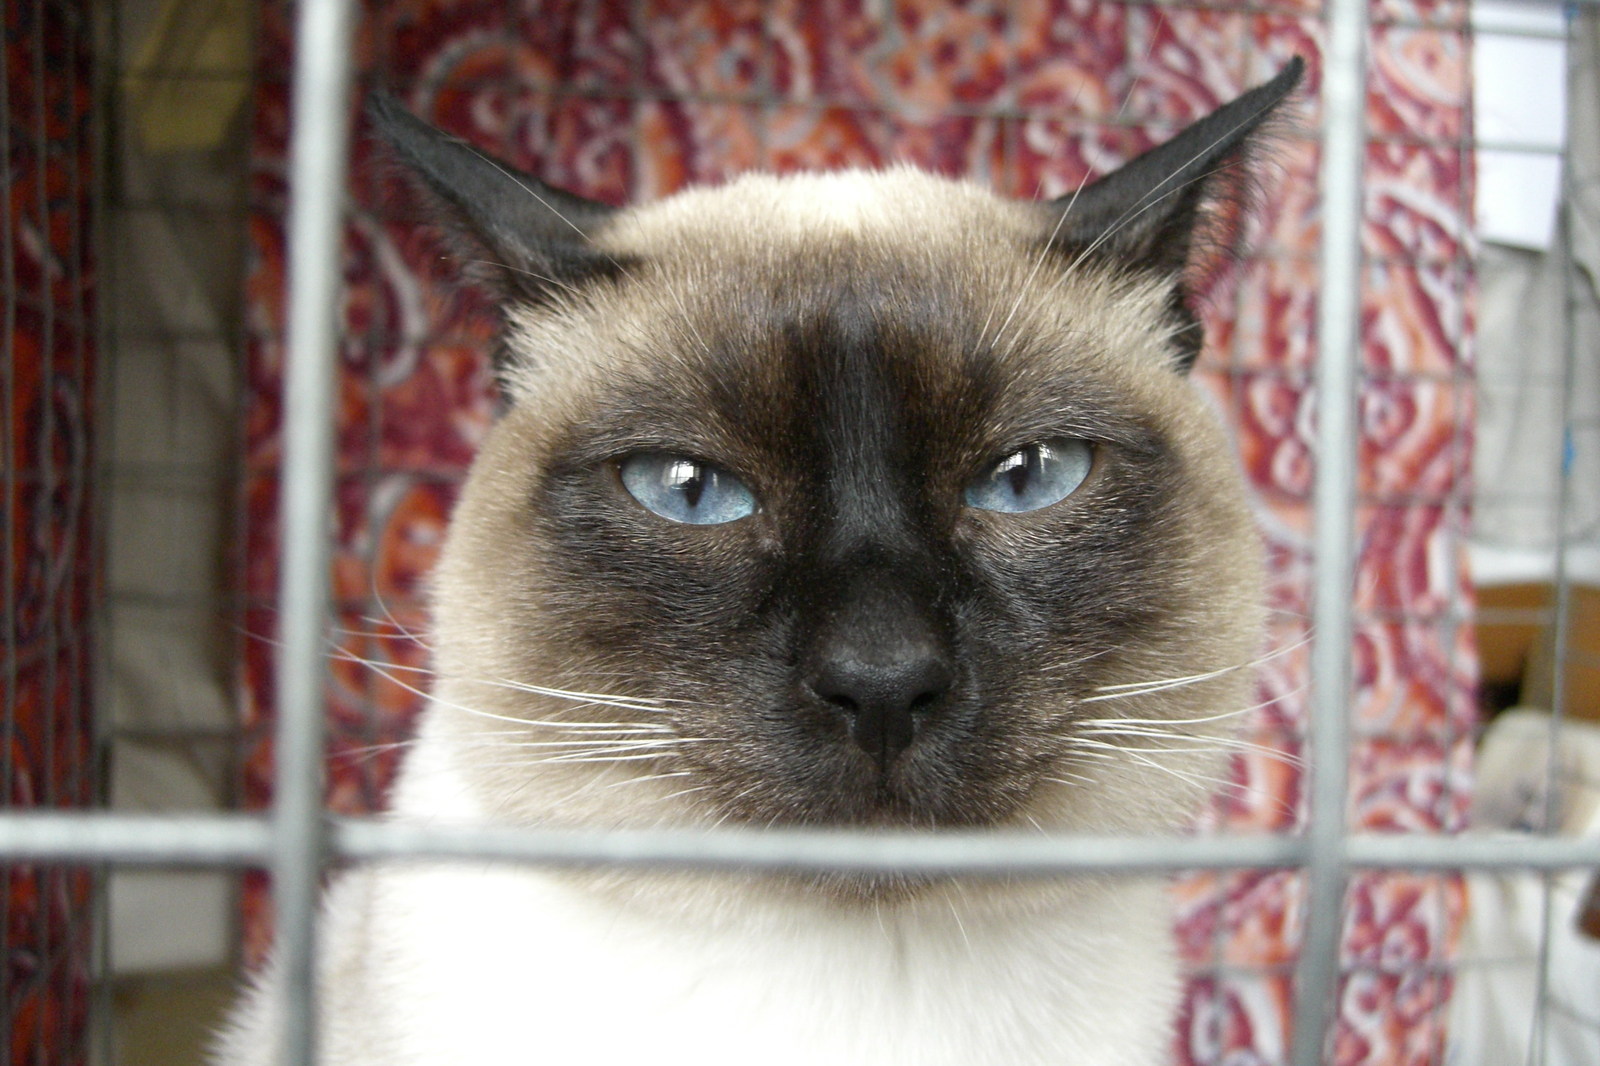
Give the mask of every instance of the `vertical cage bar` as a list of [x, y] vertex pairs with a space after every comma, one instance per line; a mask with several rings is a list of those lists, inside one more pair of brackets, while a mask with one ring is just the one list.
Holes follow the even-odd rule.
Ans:
[[[59, 560], [47, 561], [39, 583], [40, 611], [35, 637], [42, 652], [43, 687], [39, 705], [42, 739], [36, 801], [49, 808], [57, 805], [56, 720], [60, 635], [56, 630]], [[40, 270], [37, 293], [42, 321], [40, 351], [40, 420], [34, 441], [37, 450], [36, 467], [26, 470], [27, 482], [40, 486], [36, 501], [28, 510], [55, 508], [60, 495], [54, 463], [56, 396], [56, 302], [49, 269]], [[41, 258], [46, 263], [53, 259], [51, 185], [52, 144], [46, 106], [48, 77], [72, 77], [60, 68], [72, 60], [58, 51], [53, 57], [58, 65], [55, 71], [47, 70], [45, 27], [47, 14], [43, 0], [34, 4], [32, 52], [34, 94], [33, 141], [39, 176], [34, 203], [42, 243]], [[34, 912], [32, 935], [39, 952], [38, 971], [32, 978], [33, 994], [41, 1004], [49, 1000], [63, 959], [63, 944], [52, 935], [47, 908], [41, 905]], [[33, 872], [41, 899], [55, 897], [61, 888], [62, 869], [46, 867]], [[42, 1056], [54, 1035], [48, 1027], [45, 1009], [35, 1012], [34, 1053]], [[51, 42], [64, 50], [64, 42]]]
[[[92, 641], [87, 616], [78, 614], [84, 543], [93, 544], [89, 475], [90, 381], [86, 296], [87, 268], [85, 257], [85, 129], [94, 108], [93, 53], [88, 40], [89, 4], [73, 5], [67, 13], [67, 62], [71, 64], [73, 88], [90, 92], [89, 111], [74, 110], [66, 130], [68, 250], [69, 297], [64, 312], [71, 329], [70, 383], [76, 400], [66, 416], [78, 424], [67, 427], [75, 440], [60, 474], [71, 486], [70, 498], [76, 501], [68, 539], [71, 561], [64, 566], [60, 595], [67, 631], [63, 636], [73, 651], [64, 682], [70, 715], [62, 724], [72, 731], [67, 767], [60, 771], [66, 784], [57, 800], [63, 806], [79, 806], [93, 801], [84, 787], [94, 752], [86, 746], [91, 722], [86, 712], [86, 673], [92, 661]], [[89, 1047], [88, 984], [92, 956], [95, 913], [90, 870], [62, 868], [60, 875], [71, 909], [65, 937], [63, 967], [54, 994], [63, 998], [71, 1042], [63, 1049], [65, 1062], [82, 1063]]]
[[[5, 628], [3, 731], [0, 736], [6, 755], [0, 759], [0, 806], [10, 807], [14, 802], [15, 768], [11, 754], [16, 751], [18, 679], [17, 602], [15, 545], [18, 524], [18, 457], [15, 453], [16, 357], [17, 298], [16, 293], [16, 223], [12, 196], [0, 197], [0, 298], [3, 302], [4, 358], [0, 362], [0, 467], [4, 496], [0, 509], [4, 517], [3, 542], [0, 546], [0, 622]], [[0, 35], [0, 187], [15, 189], [18, 175], [14, 173], [10, 54], [12, 11], [1, 14]], [[9, 966], [13, 945], [11, 939], [11, 901], [13, 882], [26, 874], [12, 866], [0, 878], [0, 963]], [[14, 1024], [14, 989], [8, 984], [0, 989], [0, 1029], [10, 1035]]]
[[[1573, 112], [1568, 110], [1567, 140], [1561, 158], [1555, 244], [1552, 252], [1557, 258], [1562, 285], [1561, 355], [1561, 434], [1551, 579], [1553, 588], [1550, 721], [1545, 770], [1546, 786], [1539, 816], [1539, 831], [1546, 835], [1557, 835], [1558, 812], [1565, 784], [1560, 747], [1566, 708], [1566, 676], [1572, 608], [1568, 552], [1572, 497], [1572, 467], [1576, 458], [1573, 432], [1576, 380], [1576, 332], [1578, 260], [1574, 248], [1575, 210]], [[1552, 943], [1555, 932], [1555, 871], [1545, 871], [1541, 874], [1539, 928], [1535, 977], [1535, 1015], [1530, 1024], [1526, 1063], [1530, 1066], [1545, 1066], [1549, 1055], [1549, 1028], [1552, 998], [1551, 978]], [[1575, 39], [1581, 24], [1570, 9], [1566, 14], [1567, 45], [1563, 89], [1570, 100], [1574, 82], [1574, 66], [1581, 42]]]
[[[55, 302], [48, 265], [52, 257], [50, 188], [51, 148], [45, 103], [48, 94], [44, 26], [47, 15], [43, 0], [34, 0], [31, 21], [32, 38], [27, 45], [32, 66], [33, 114], [16, 116], [18, 127], [31, 128], [32, 160], [38, 177], [33, 195], [41, 263], [35, 290], [39, 320], [38, 404], [39, 422], [25, 427], [36, 453], [23, 470], [24, 493], [31, 498], [20, 517], [37, 521], [36, 514], [57, 504], [52, 464], [55, 397]], [[54, 628], [52, 561], [46, 563], [35, 587], [38, 614], [31, 627], [24, 621], [32, 647], [27, 655], [29, 669], [43, 675], [36, 695], [42, 744], [32, 771], [35, 779], [33, 803], [46, 807], [55, 805], [54, 771], [57, 637]], [[60, 962], [60, 946], [51, 935], [45, 906], [36, 906], [27, 935], [37, 953], [36, 970], [28, 979], [28, 995], [40, 1005], [50, 997], [50, 983]], [[40, 900], [53, 898], [59, 876], [57, 868], [35, 867], [27, 873]], [[30, 1054], [43, 1057], [50, 1036], [44, 1010], [35, 1011]]]
[[324, 641], [328, 610], [328, 529], [333, 479], [333, 426], [343, 193], [348, 152], [351, 15], [349, 0], [305, 0], [299, 7], [292, 105], [284, 450], [281, 508], [284, 551], [279, 586], [280, 605], [274, 830], [273, 886], [282, 995], [278, 1062], [299, 1064], [314, 1062], [315, 917], [325, 833], [322, 808]]
[[[97, 302], [93, 311], [95, 346], [101, 367], [107, 367], [111, 332], [104, 294], [117, 292], [117, 257], [101, 252], [110, 246], [109, 206], [112, 194], [109, 163], [117, 102], [115, 93], [123, 75], [121, 2], [97, 5], [90, 24], [95, 62], [91, 72], [92, 98], [97, 117], [91, 125], [93, 198], [90, 217], [91, 245], [96, 252]], [[111, 954], [110, 885], [113, 863], [102, 861], [92, 865], [90, 985], [85, 1060], [93, 1066], [103, 1066], [116, 1062]], [[97, 596], [90, 629], [97, 652], [94, 657], [91, 756], [93, 761], [92, 802], [98, 809], [110, 806], [109, 769], [111, 718], [106, 701], [108, 612], [98, 609], [105, 601]], [[92, 550], [98, 575], [104, 575], [107, 556], [107, 493], [97, 490], [93, 495], [94, 517]], [[111, 373], [96, 374], [94, 400], [97, 416], [109, 427], [112, 402]], [[96, 448], [88, 474], [93, 485], [110, 486], [107, 448]]]
[[1318, 324], [1316, 475], [1314, 495], [1314, 582], [1309, 829], [1312, 856], [1308, 867], [1304, 939], [1296, 975], [1293, 1056], [1296, 1066], [1321, 1064], [1331, 1023], [1337, 1018], [1343, 899], [1348, 874], [1343, 861], [1350, 730], [1352, 603], [1355, 545], [1356, 394], [1360, 351], [1360, 282], [1365, 91], [1364, 49], [1367, 32], [1367, 0], [1330, 0], [1323, 68], [1323, 147], [1320, 173], [1322, 222]]

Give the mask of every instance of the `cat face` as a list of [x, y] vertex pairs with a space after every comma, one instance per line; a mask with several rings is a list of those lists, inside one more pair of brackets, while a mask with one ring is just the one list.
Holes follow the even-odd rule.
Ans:
[[[573, 201], [526, 176], [464, 158], [430, 164], [410, 125], [390, 134], [502, 277], [509, 411], [494, 429], [462, 495], [436, 583], [440, 716], [491, 807], [514, 819], [546, 823], [961, 826], [1030, 824], [1111, 832], [1172, 826], [1188, 813], [1217, 761], [1218, 716], [1244, 708], [1258, 632], [1259, 552], [1225, 436], [1183, 375], [1198, 346], [1183, 279], [1213, 183], [1206, 175], [1238, 156], [1245, 137], [1299, 77], [1297, 67], [1169, 144], [1166, 159], [1145, 157], [1066, 203], [1022, 204], [915, 171], [748, 178], [621, 212]], [[498, 214], [472, 181], [495, 184], [495, 173], [515, 184]]]

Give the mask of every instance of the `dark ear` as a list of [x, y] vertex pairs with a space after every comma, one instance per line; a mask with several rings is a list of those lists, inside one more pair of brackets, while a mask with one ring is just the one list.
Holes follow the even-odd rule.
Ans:
[[598, 276], [613, 276], [624, 271], [620, 263], [594, 247], [590, 238], [618, 209], [556, 188], [491, 157], [417, 119], [386, 93], [373, 93], [366, 108], [373, 129], [411, 173], [434, 206], [440, 223], [461, 255], [470, 275], [486, 282], [495, 294], [510, 300], [544, 302], [558, 289], [570, 289]]
[[1227, 255], [1231, 233], [1245, 213], [1252, 188], [1246, 168], [1255, 133], [1299, 83], [1305, 68], [1297, 56], [1272, 80], [1249, 91], [1190, 126], [1171, 139], [1084, 188], [1047, 203], [1051, 241], [1071, 262], [1084, 258], [1173, 278], [1172, 306], [1180, 331], [1174, 335], [1181, 370], [1188, 371], [1202, 347], [1201, 327], [1191, 304], [1195, 285], [1217, 264], [1204, 261]]

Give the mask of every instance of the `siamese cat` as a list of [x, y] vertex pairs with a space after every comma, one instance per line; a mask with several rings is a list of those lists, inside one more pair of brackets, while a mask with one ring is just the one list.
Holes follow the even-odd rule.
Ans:
[[[607, 828], [736, 826], [1144, 834], [1181, 829], [1224, 767], [1231, 719], [1248, 708], [1261, 629], [1262, 556], [1227, 436], [1185, 375], [1203, 347], [1193, 285], [1240, 212], [1252, 147], [1303, 73], [1301, 61], [1103, 179], [1052, 202], [1018, 202], [915, 169], [747, 177], [621, 210], [585, 200], [519, 172], [379, 101], [373, 119], [505, 314], [499, 369], [507, 402], [461, 495], [434, 585], [435, 692], [393, 794], [393, 817], [432, 824]], [[1153, 1066], [1168, 1059], [1179, 984], [1163, 884], [1118, 878], [1005, 879], [560, 870], [472, 863], [395, 863], [346, 870], [329, 890], [321, 930], [321, 1060], [331, 1066], [666, 1063], [861, 1066]], [[273, 1066], [274, 974], [270, 964], [236, 1010], [215, 1062]]]

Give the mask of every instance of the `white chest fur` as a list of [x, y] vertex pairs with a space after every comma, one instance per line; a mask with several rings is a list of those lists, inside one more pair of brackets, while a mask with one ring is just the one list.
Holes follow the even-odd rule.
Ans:
[[[1176, 989], [1163, 888], [1151, 883], [1076, 884], [1025, 912], [998, 906], [982, 886], [952, 886], [914, 904], [873, 908], [773, 895], [744, 886], [666, 910], [622, 903], [620, 897], [541, 870], [459, 865], [369, 868], [346, 875], [329, 895], [323, 923], [322, 1020], [326, 1066], [436, 1066], [440, 1064], [659, 1063], [866, 1066], [1060, 1066], [1144, 1066], [1165, 1061]], [[268, 1064], [270, 1001], [258, 990], [240, 1008], [219, 1060], [231, 1066]], [[412, 776], [401, 800], [443, 799], [443, 791]]]

